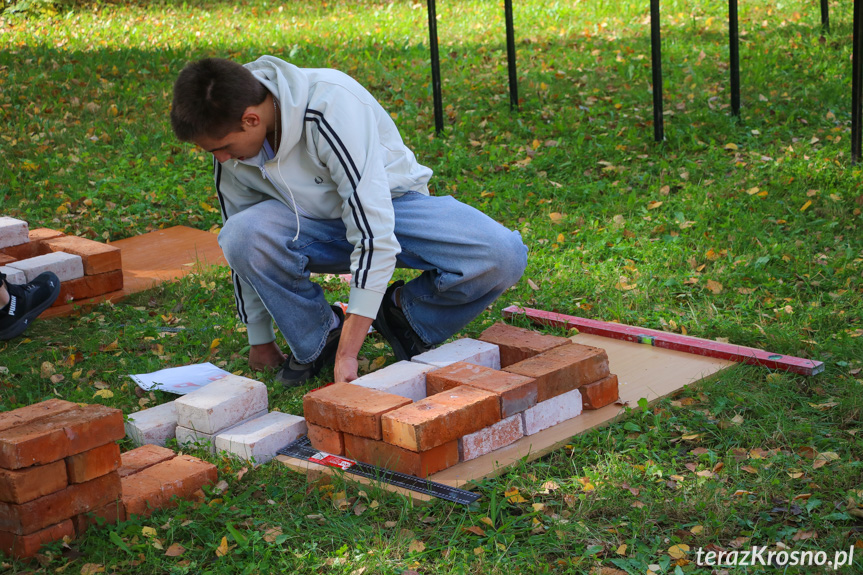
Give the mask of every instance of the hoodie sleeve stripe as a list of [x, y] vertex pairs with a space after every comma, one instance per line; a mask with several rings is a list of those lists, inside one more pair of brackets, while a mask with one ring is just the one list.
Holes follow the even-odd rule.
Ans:
[[[354, 285], [359, 288], [365, 288], [374, 251], [374, 235], [361, 201], [357, 192], [358, 185], [361, 175], [347, 148], [320, 112], [312, 109], [307, 109], [306, 121], [314, 122], [318, 127], [319, 132], [327, 142], [344, 170], [354, 192], [348, 201], [357, 229], [362, 233], [361, 251], [358, 268], [354, 274]], [[366, 254], [366, 244], [368, 248], [368, 254]]]
[[[238, 314], [241, 320], [244, 324], [248, 324], [248, 316], [245, 307], [245, 303], [243, 298], [242, 287], [232, 268], [231, 273], [232, 282], [234, 287], [235, 301]], [[225, 201], [220, 187], [222, 174], [222, 165], [214, 158], [214, 181], [220, 206], [223, 222], [227, 220]]]

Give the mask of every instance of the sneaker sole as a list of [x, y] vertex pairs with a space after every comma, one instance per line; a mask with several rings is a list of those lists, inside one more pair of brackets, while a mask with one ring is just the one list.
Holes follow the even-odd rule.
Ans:
[[53, 304], [59, 295], [61, 287], [58, 281], [50, 298], [46, 300], [41, 304], [24, 315], [19, 321], [0, 333], [0, 340], [10, 340], [22, 334], [29, 326], [31, 321], [40, 315], [44, 311]]

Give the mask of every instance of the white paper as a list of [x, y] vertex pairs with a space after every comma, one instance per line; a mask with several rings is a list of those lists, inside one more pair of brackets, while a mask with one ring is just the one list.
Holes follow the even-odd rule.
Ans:
[[229, 372], [217, 367], [211, 363], [206, 363], [169, 368], [146, 374], [133, 374], [129, 375], [141, 388], [148, 391], [156, 389], [180, 395], [194, 391], [216, 380], [229, 375]]

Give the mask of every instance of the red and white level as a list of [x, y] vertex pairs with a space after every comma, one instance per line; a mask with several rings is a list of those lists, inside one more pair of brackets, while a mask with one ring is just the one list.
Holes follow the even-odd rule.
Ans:
[[507, 319], [517, 315], [524, 315], [536, 324], [568, 328], [577, 328], [579, 332], [650, 345], [668, 349], [755, 365], [807, 375], [814, 375], [824, 371], [824, 364], [819, 361], [768, 352], [755, 348], [741, 346], [617, 323], [599, 321], [529, 308], [510, 306], [503, 310], [503, 317]]

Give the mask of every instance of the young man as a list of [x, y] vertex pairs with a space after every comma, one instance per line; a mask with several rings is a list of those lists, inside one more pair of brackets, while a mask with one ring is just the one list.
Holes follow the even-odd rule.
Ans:
[[[391, 117], [365, 88], [341, 72], [325, 69], [301, 69], [270, 55], [244, 66], [223, 59], [205, 59], [186, 65], [175, 82], [171, 118], [174, 133], [180, 140], [192, 142], [213, 154], [216, 187], [224, 222], [218, 241], [232, 270], [238, 312], [248, 329], [251, 368], [281, 367], [276, 378], [286, 386], [299, 385], [335, 360], [335, 381], [351, 381], [357, 377], [357, 354], [372, 324], [388, 341], [398, 359], [407, 359], [442, 342], [463, 328], [520, 278], [526, 266], [527, 250], [517, 232], [510, 231], [480, 212], [449, 197], [430, 197], [427, 184], [432, 174], [405, 145]], [[346, 317], [338, 306], [329, 307], [321, 287], [309, 279], [310, 272], [353, 274]], [[397, 265], [422, 271], [416, 279], [387, 286]], [[291, 348], [287, 357], [275, 343], [273, 319]]]
[[0, 340], [9, 340], [22, 334], [36, 317], [53, 304], [60, 292], [60, 281], [53, 272], [45, 272], [36, 277], [31, 283], [20, 285], [6, 283], [6, 276], [0, 271]]

